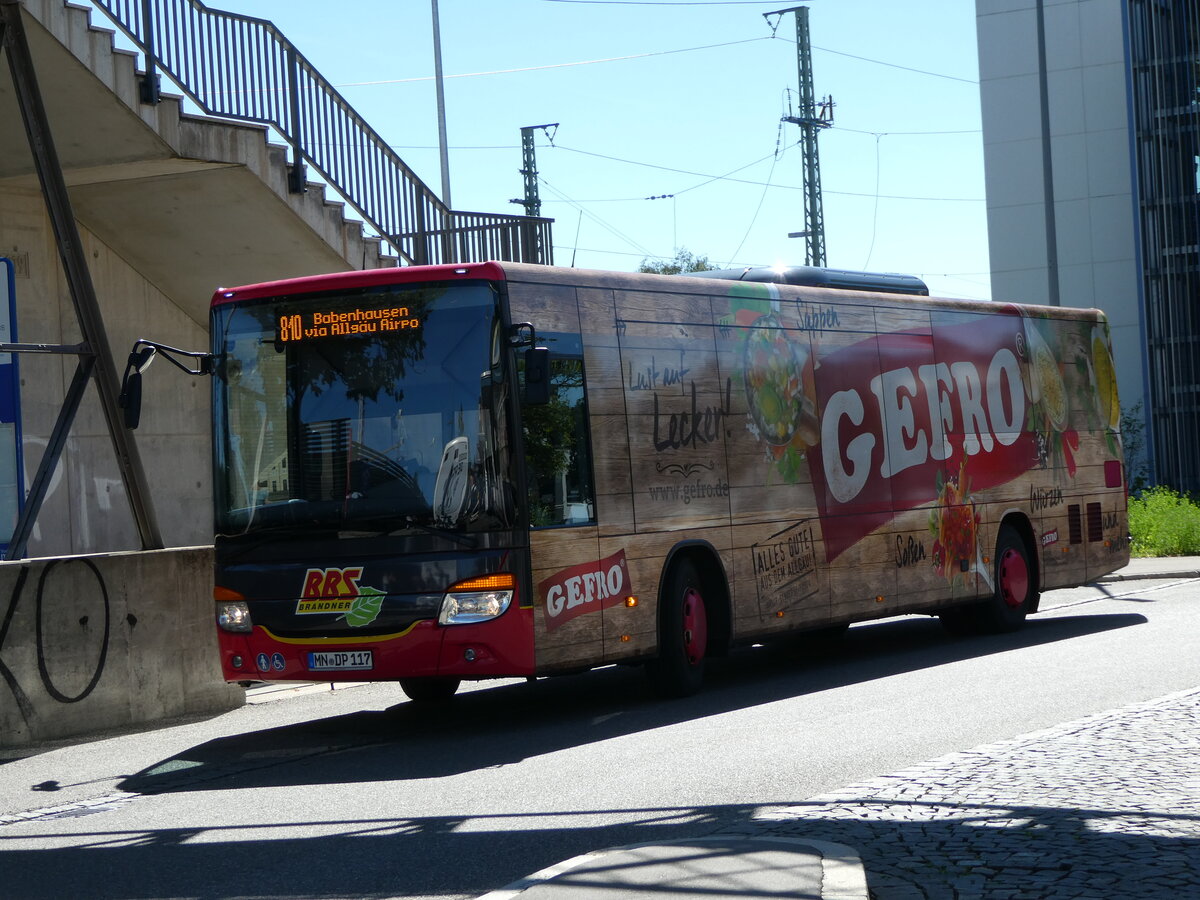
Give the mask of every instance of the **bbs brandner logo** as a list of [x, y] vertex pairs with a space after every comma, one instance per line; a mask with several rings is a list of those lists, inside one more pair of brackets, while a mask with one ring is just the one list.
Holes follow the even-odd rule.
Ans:
[[545, 601], [545, 615], [546, 631], [552, 631], [574, 618], [585, 613], [605, 609], [621, 603], [630, 591], [630, 582], [624, 548], [602, 560], [582, 564], [561, 571], [539, 583], [538, 592]]
[[380, 613], [385, 591], [358, 584], [363, 571], [361, 567], [310, 569], [305, 574], [302, 596], [297, 602], [296, 615], [341, 613], [347, 624], [353, 627], [363, 627], [375, 621]]

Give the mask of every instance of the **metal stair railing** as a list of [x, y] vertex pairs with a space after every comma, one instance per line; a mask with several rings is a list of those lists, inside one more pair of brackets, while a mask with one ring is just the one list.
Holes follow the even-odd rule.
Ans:
[[451, 211], [270, 21], [206, 7], [200, 0], [91, 0], [144, 52], [146, 73], [141, 96], [146, 103], [157, 102], [159, 68], [207, 115], [272, 126], [291, 146], [289, 189], [296, 193], [305, 191], [307, 161], [348, 202], [398, 255], [403, 263], [420, 264], [482, 261], [487, 258], [548, 264], [552, 261], [550, 218]]

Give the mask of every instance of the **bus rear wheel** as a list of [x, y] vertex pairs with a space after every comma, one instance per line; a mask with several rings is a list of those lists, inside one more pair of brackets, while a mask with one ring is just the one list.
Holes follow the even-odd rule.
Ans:
[[1022, 627], [1028, 614], [1036, 608], [1038, 593], [1035, 581], [1035, 572], [1026, 543], [1014, 528], [1005, 524], [999, 530], [994, 567], [994, 592], [990, 598], [981, 603], [943, 611], [940, 615], [943, 624], [953, 635], [1014, 632]]
[[415, 678], [413, 679], [399, 679], [400, 688], [409, 699], [418, 704], [434, 704], [449, 701], [455, 694], [461, 683], [459, 679], [447, 678]]
[[686, 559], [672, 565], [663, 594], [663, 607], [660, 618], [659, 657], [647, 663], [647, 673], [656, 692], [665, 697], [682, 697], [694, 694], [701, 688], [708, 645], [708, 609], [701, 590], [699, 577], [693, 564]]

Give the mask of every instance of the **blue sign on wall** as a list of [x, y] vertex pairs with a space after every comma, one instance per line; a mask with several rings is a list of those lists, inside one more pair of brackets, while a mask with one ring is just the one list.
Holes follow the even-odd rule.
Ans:
[[[16, 522], [24, 503], [24, 485], [21, 446], [20, 407], [20, 387], [16, 353], [0, 353], [0, 552], [7, 550]], [[16, 302], [13, 262], [0, 256], [0, 343], [16, 343]]]

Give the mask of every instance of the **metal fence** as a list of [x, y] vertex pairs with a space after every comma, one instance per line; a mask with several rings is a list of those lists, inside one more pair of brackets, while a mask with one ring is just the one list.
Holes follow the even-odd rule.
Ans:
[[451, 211], [421, 180], [271, 21], [209, 8], [197, 0], [92, 0], [145, 54], [147, 76], [142, 92], [145, 102], [157, 102], [159, 69], [207, 114], [272, 126], [287, 140], [293, 153], [289, 179], [293, 191], [305, 189], [305, 163], [310, 164], [408, 264], [480, 261], [489, 258], [549, 264], [551, 260], [550, 219], [519, 216]]

